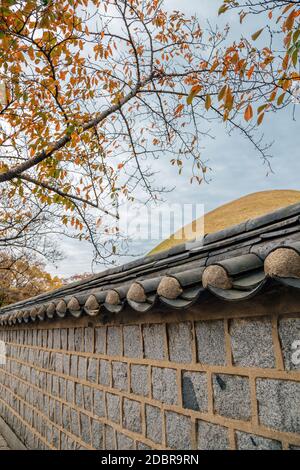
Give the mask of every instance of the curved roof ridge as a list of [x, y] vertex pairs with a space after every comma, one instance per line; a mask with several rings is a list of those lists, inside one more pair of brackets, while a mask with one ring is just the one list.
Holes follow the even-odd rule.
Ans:
[[207, 235], [203, 239], [185, 243], [156, 254], [146, 256], [116, 267], [105, 270], [82, 281], [78, 281], [63, 287], [7, 306], [0, 309], [0, 313], [27, 307], [54, 299], [72, 296], [79, 293], [91, 291], [95, 289], [102, 290], [126, 283], [131, 280], [135, 280], [155, 275], [161, 275], [168, 269], [187, 263], [187, 268], [195, 260], [202, 259], [201, 263], [202, 267], [209, 262], [218, 258], [223, 259], [225, 251], [227, 258], [231, 258], [236, 250], [240, 250], [237, 254], [249, 253], [255, 243], [261, 242], [265, 239], [279, 237], [290, 232], [300, 232], [299, 218], [300, 214], [300, 203], [296, 203], [264, 215]]

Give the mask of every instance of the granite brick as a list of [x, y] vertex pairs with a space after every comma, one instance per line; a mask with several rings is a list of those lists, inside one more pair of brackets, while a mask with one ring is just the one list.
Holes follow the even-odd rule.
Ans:
[[80, 413], [80, 417], [81, 435], [81, 439], [88, 444], [91, 444], [91, 424], [89, 416], [81, 412]]
[[84, 351], [87, 352], [93, 353], [94, 351], [94, 328], [89, 327], [84, 329]]
[[105, 360], [100, 360], [99, 363], [99, 384], [107, 386], [111, 385], [110, 384], [110, 362]]
[[300, 370], [300, 318], [283, 318], [279, 320], [278, 330], [282, 349], [283, 358], [286, 370]]
[[112, 369], [113, 387], [118, 389], [121, 390], [127, 390], [128, 386], [128, 375], [127, 370], [128, 368], [127, 363], [119, 362], [114, 362], [113, 360], [112, 365]]
[[74, 331], [74, 341], [75, 351], [80, 352], [83, 350], [83, 328], [75, 328]]
[[135, 364], [131, 365], [131, 391], [135, 394], [145, 396], [149, 395], [148, 376], [149, 366], [139, 365], [133, 365]]
[[116, 440], [115, 431], [111, 426], [107, 425], [105, 425], [104, 433], [105, 437], [105, 449], [108, 450], [115, 450], [116, 448]]
[[232, 352], [234, 365], [246, 367], [275, 368], [275, 360], [273, 347], [272, 330], [272, 326], [271, 319], [267, 318], [247, 318], [245, 319], [232, 319], [230, 325], [230, 332]]
[[79, 356], [78, 361], [78, 378], [85, 380], [86, 380], [87, 368], [87, 359], [88, 358]]
[[300, 433], [300, 382], [284, 380], [266, 379], [256, 379], [256, 393], [258, 402], [259, 418], [260, 423], [270, 428], [292, 433]]
[[191, 418], [171, 411], [166, 411], [166, 428], [167, 446], [172, 449], [179, 450], [188, 450], [192, 449], [192, 442], [191, 437], [192, 429]]
[[113, 356], [121, 356], [122, 354], [122, 344], [121, 331], [120, 327], [116, 326], [112, 326], [107, 328], [107, 354]]
[[143, 325], [143, 330], [144, 350], [145, 358], [162, 360], [166, 359], [165, 348], [165, 325], [161, 324], [153, 324], [149, 325]]
[[214, 365], [225, 365], [226, 361], [225, 339], [224, 324], [223, 320], [213, 320], [209, 321], [200, 321], [195, 323], [195, 328], [197, 348], [197, 353], [198, 361], [203, 364]]
[[89, 358], [88, 360], [87, 375], [87, 379], [89, 382], [96, 383], [97, 379], [97, 371], [98, 365], [97, 360], [93, 358]]
[[178, 399], [177, 393], [177, 389], [176, 372], [174, 369], [153, 367], [152, 370], [152, 390], [153, 398], [167, 404], [176, 404]]
[[91, 423], [92, 435], [92, 445], [94, 449], [100, 450], [104, 449], [104, 425], [98, 421], [94, 419], [93, 418]]
[[200, 450], [225, 450], [229, 449], [229, 444], [228, 429], [222, 426], [200, 420], [197, 420], [197, 448]]
[[129, 325], [123, 327], [124, 354], [126, 357], [137, 358], [142, 358], [143, 356], [142, 342], [140, 326], [136, 325]]
[[235, 436], [236, 434], [236, 442], [238, 450], [281, 450], [282, 448], [281, 442], [273, 439], [269, 439], [264, 437], [240, 431], [236, 431]]
[[109, 393], [106, 393], [106, 397], [107, 413], [108, 419], [109, 419], [114, 422], [119, 423], [120, 421], [120, 396]]
[[162, 415], [161, 410], [157, 407], [152, 406], [146, 404], [145, 410], [146, 418], [146, 436], [154, 442], [157, 443], [161, 443], [162, 441]]
[[131, 438], [127, 436], [122, 433], [117, 432], [117, 449], [120, 450], [133, 450], [134, 448], [134, 442]]
[[142, 429], [141, 414], [141, 406], [139, 402], [131, 400], [125, 398], [123, 404], [123, 427], [134, 432], [136, 432], [140, 433]]
[[93, 395], [93, 404], [94, 402], [93, 410], [94, 414], [100, 417], [104, 417], [105, 415], [105, 408], [104, 395], [103, 391], [102, 391], [95, 389], [94, 388]]
[[249, 378], [235, 375], [219, 374], [213, 374], [214, 409], [216, 413], [229, 418], [245, 420], [249, 420], [251, 416], [251, 406], [250, 391]]
[[106, 352], [106, 327], [98, 327], [96, 328], [95, 329], [95, 353], [100, 354], [105, 354]]
[[182, 373], [182, 386], [183, 404], [184, 408], [188, 408], [196, 411], [207, 412], [208, 402], [207, 377], [206, 373], [198, 372], [186, 372], [188, 371]]
[[183, 363], [190, 363], [192, 360], [192, 344], [193, 338], [192, 331], [192, 327], [190, 322], [184, 322], [180, 323], [172, 323], [167, 325], [168, 338], [169, 350], [169, 355], [170, 361], [174, 362]]

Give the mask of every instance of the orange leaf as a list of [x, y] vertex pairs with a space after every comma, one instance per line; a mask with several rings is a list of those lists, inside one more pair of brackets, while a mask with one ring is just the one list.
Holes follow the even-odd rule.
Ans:
[[180, 115], [184, 108], [184, 105], [183, 104], [179, 104], [176, 109], [175, 112], [176, 115]]
[[244, 117], [247, 122], [252, 119], [253, 116], [253, 112], [251, 104], [248, 104], [248, 105], [245, 111], [244, 116]]
[[248, 69], [247, 76], [250, 81], [250, 79], [253, 73], [255, 67], [254, 66], [253, 64], [249, 70]]
[[284, 24], [285, 27], [289, 30], [291, 30], [293, 27], [296, 14], [296, 12], [294, 9], [289, 15], [287, 19]]
[[211, 106], [212, 102], [211, 100], [211, 96], [210, 95], [206, 95], [205, 104], [206, 111], [207, 110], [209, 110]]

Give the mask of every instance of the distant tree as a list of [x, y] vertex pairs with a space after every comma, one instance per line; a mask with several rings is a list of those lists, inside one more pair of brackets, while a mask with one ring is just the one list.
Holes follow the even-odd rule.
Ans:
[[19, 301], [62, 286], [62, 280], [55, 276], [53, 277], [45, 271], [43, 264], [33, 259], [31, 260], [24, 257], [16, 258], [10, 258], [4, 253], [0, 251], [0, 307]]
[[92, 273], [83, 273], [81, 274], [75, 274], [69, 277], [65, 277], [62, 281], [64, 285], [81, 281], [85, 280], [91, 277], [92, 275]]

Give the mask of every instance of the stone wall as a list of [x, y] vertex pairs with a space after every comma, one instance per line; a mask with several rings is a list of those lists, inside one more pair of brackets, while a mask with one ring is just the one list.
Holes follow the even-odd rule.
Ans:
[[53, 322], [35, 323], [2, 328], [0, 338], [7, 346], [7, 364], [0, 366], [0, 414], [26, 446], [31, 449], [300, 449], [300, 367], [291, 362], [292, 342], [300, 338], [300, 318], [298, 314], [257, 314], [242, 314], [241, 306], [232, 308], [233, 316], [216, 314], [204, 316], [196, 305], [193, 311], [143, 316], [103, 325], [98, 321], [85, 318]]

